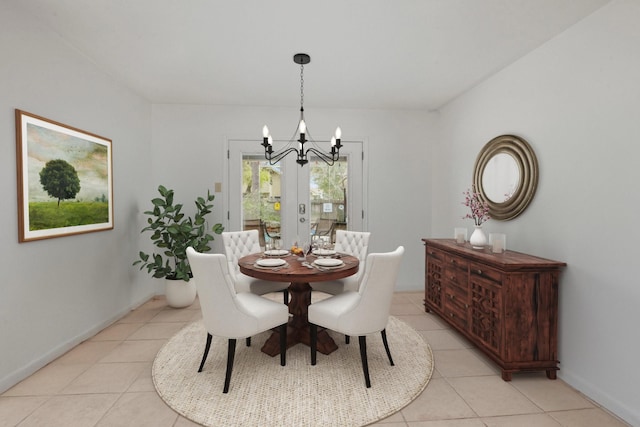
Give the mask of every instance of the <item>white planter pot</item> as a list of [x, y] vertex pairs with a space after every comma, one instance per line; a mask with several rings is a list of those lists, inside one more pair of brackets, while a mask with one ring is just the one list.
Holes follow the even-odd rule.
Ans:
[[165, 294], [168, 305], [174, 308], [181, 308], [189, 306], [194, 303], [197, 294], [196, 289], [195, 280], [192, 279], [187, 282], [180, 280], [173, 280], [165, 279]]

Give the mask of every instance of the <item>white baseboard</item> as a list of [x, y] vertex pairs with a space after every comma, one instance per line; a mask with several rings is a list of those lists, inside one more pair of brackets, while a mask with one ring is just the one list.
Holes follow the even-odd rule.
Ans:
[[134, 309], [140, 306], [155, 295], [152, 293], [133, 303], [129, 307], [118, 312], [105, 321], [91, 327], [82, 333], [53, 348], [49, 351], [19, 369], [0, 379], [0, 393], [4, 392], [67, 352], [79, 344], [94, 336], [101, 331], [114, 323], [128, 314]]
[[590, 382], [581, 377], [564, 368], [559, 371], [559, 378], [586, 396], [598, 405], [613, 415], [634, 426], [640, 426], [640, 408], [632, 408], [617, 400]]

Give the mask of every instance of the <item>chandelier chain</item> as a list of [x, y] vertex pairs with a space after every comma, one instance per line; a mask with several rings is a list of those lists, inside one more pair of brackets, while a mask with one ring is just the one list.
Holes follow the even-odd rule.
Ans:
[[301, 64], [300, 77], [301, 84], [300, 88], [301, 94], [301, 102], [300, 100], [301, 106], [301, 110], [303, 109], [304, 97], [304, 76], [303, 78], [304, 65]]

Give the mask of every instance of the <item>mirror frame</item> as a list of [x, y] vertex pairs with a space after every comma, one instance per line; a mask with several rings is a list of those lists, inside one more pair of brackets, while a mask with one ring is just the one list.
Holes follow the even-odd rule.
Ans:
[[[483, 200], [487, 202], [491, 219], [502, 220], [509, 220], [515, 218], [524, 211], [534, 197], [537, 187], [539, 169], [536, 156], [530, 145], [522, 138], [512, 135], [501, 135], [494, 138], [485, 145], [478, 155], [474, 166], [473, 181], [475, 188]], [[487, 197], [482, 181], [483, 174], [490, 160], [499, 153], [504, 153], [512, 156], [518, 165], [520, 176], [518, 185], [511, 198], [503, 202], [494, 202]]]

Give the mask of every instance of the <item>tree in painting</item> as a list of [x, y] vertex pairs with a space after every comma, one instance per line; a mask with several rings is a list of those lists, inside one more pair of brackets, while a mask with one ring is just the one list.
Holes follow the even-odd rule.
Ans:
[[58, 199], [58, 207], [61, 200], [74, 198], [80, 190], [80, 181], [77, 172], [73, 166], [67, 162], [61, 159], [56, 159], [47, 162], [45, 166], [40, 172], [40, 182], [47, 193], [52, 197]]

